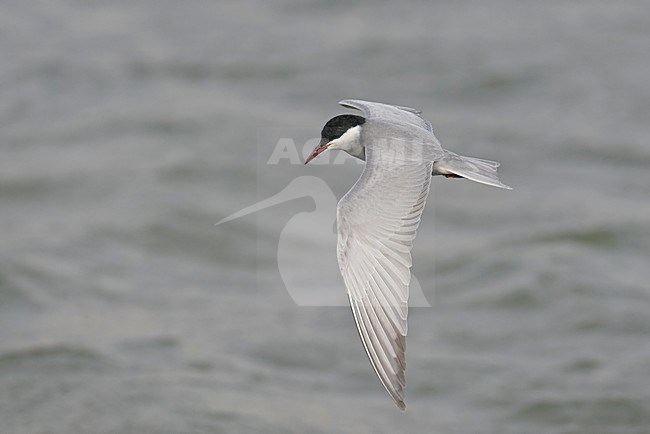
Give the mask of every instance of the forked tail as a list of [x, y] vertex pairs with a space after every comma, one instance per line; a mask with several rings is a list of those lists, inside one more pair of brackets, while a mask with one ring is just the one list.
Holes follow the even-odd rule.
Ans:
[[449, 177], [459, 177], [466, 178], [473, 181], [505, 189], [512, 190], [512, 188], [500, 182], [498, 178], [497, 169], [500, 163], [494, 161], [458, 155], [452, 152], [445, 150], [445, 156], [441, 159], [434, 162], [433, 167], [432, 175], [443, 175]]

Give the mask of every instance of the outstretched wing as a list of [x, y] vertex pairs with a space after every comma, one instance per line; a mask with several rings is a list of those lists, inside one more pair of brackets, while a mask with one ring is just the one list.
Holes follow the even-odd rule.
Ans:
[[392, 105], [381, 103], [358, 100], [343, 100], [338, 103], [342, 106], [359, 110], [364, 113], [365, 117], [368, 119], [376, 118], [397, 123], [408, 124], [425, 130], [429, 132], [433, 133], [432, 124], [421, 116], [421, 111], [413, 108]]
[[433, 163], [421, 162], [402, 162], [382, 156], [386, 149], [367, 147], [366, 152], [366, 167], [356, 184], [340, 201], [337, 209], [338, 231], [338, 243], [337, 250], [340, 269], [347, 289], [354, 318], [363, 344], [374, 370], [391, 397], [401, 409], [405, 409], [404, 399], [405, 377], [405, 337], [407, 332], [408, 299], [411, 264], [411, 250], [429, 189]]

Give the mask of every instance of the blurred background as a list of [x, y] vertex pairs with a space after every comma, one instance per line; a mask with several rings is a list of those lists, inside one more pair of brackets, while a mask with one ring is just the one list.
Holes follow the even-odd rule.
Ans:
[[[440, 432], [445, 433], [647, 433], [650, 425], [650, 146], [650, 55], [650, 3], [646, 1], [432, 2], [255, 0], [233, 1], [156, 1], [5, 0], [0, 23], [0, 433]], [[276, 256], [281, 231], [296, 213], [313, 211], [314, 201], [303, 197], [215, 228], [215, 221], [280, 191], [301, 175], [320, 177], [338, 198], [354, 183], [362, 165], [264, 165], [280, 137], [291, 138], [299, 148], [318, 135], [326, 119], [346, 111], [336, 104], [343, 98], [369, 99], [420, 108], [431, 122], [443, 146], [456, 152], [501, 161], [500, 178], [516, 190], [507, 192], [465, 181], [435, 179], [414, 251], [414, 271], [432, 307], [411, 309], [408, 346], [407, 413], [400, 413], [379, 384], [361, 347], [348, 307], [298, 307], [283, 285]], [[299, 252], [327, 250], [332, 264], [313, 267], [333, 279], [332, 293], [345, 293], [335, 264], [334, 205], [330, 223], [311, 226], [311, 236], [294, 242]]]

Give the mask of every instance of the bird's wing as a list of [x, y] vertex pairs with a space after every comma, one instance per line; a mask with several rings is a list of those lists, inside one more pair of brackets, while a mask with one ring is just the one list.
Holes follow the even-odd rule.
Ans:
[[405, 338], [407, 331], [408, 297], [409, 290], [412, 246], [424, 207], [431, 179], [432, 163], [422, 162], [399, 162], [394, 159], [384, 159], [381, 154], [387, 150], [371, 147], [366, 149], [366, 167], [356, 184], [340, 201], [337, 208], [338, 236], [337, 250], [340, 269], [347, 289], [354, 318], [363, 344], [374, 370], [390, 395], [400, 408], [404, 410], [405, 366]]
[[358, 100], [343, 100], [338, 103], [342, 106], [359, 110], [369, 119], [381, 119], [392, 122], [406, 124], [420, 128], [433, 133], [432, 124], [421, 116], [422, 111], [412, 108], [392, 105], [381, 103]]

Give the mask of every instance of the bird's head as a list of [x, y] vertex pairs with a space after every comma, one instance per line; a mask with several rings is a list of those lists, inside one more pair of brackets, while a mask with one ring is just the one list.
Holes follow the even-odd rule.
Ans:
[[361, 127], [365, 122], [365, 117], [348, 114], [343, 115], [339, 115], [331, 119], [326, 123], [321, 132], [321, 140], [319, 144], [305, 161], [306, 164], [324, 151], [331, 149], [341, 149], [356, 157], [363, 155], [363, 148], [360, 142]]

